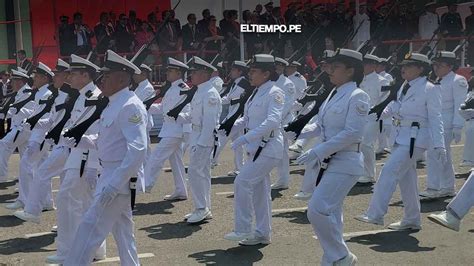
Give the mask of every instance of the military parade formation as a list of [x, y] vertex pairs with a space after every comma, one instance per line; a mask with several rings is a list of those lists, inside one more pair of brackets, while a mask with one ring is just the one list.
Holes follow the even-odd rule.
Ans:
[[[359, 259], [349, 249], [343, 238], [343, 206], [345, 198], [357, 183], [374, 185], [373, 193], [365, 212], [354, 218], [363, 223], [383, 225], [394, 192], [399, 186], [403, 204], [403, 218], [388, 225], [388, 230], [422, 230], [420, 201], [452, 197], [444, 212], [428, 215], [431, 221], [456, 231], [474, 203], [474, 176], [470, 176], [460, 189], [456, 191], [451, 142], [459, 143], [464, 130], [466, 142], [462, 165], [474, 167], [474, 100], [471, 81], [456, 73], [460, 63], [455, 50], [435, 50], [412, 52], [394, 63], [391, 58], [379, 58], [363, 45], [355, 50], [349, 49], [325, 50], [311, 81], [300, 72], [304, 58], [283, 58], [269, 54], [256, 54], [247, 61], [217, 62], [193, 56], [187, 63], [168, 56], [166, 64], [166, 82], [156, 90], [149, 79], [152, 69], [142, 61], [147, 49], [146, 44], [131, 60], [108, 49], [100, 67], [94, 60], [73, 54], [66, 60], [58, 59], [54, 69], [41, 62], [11, 70], [10, 80], [2, 80], [0, 159], [0, 183], [9, 180], [9, 158], [17, 151], [20, 157], [17, 199], [3, 206], [22, 221], [40, 224], [42, 212], [56, 210], [56, 254], [46, 257], [46, 263], [68, 265], [87, 265], [106, 258], [106, 238], [113, 234], [122, 265], [140, 265], [134, 232], [133, 211], [139, 193], [153, 193], [167, 160], [171, 166], [174, 186], [164, 198], [167, 202], [192, 199], [193, 207], [183, 218], [191, 227], [212, 219], [211, 169], [218, 165], [227, 144], [233, 151], [233, 164], [227, 175], [234, 177], [233, 224], [223, 238], [243, 246], [267, 245], [272, 243], [272, 204], [271, 191], [288, 189], [290, 182], [290, 159], [305, 167], [300, 190], [293, 199], [308, 201], [307, 217], [323, 251], [320, 265], [355, 265]], [[153, 126], [153, 115], [163, 117], [158, 143], [151, 148], [150, 130]], [[427, 161], [427, 187], [419, 188], [416, 168], [419, 161]], [[380, 153], [390, 154], [380, 173], [376, 176], [376, 156]], [[52, 178], [60, 176], [59, 192], [53, 199]], [[189, 155], [189, 164], [186, 170], [184, 156]], [[271, 184], [272, 170], [277, 180]], [[311, 37], [303, 46], [310, 45]]]

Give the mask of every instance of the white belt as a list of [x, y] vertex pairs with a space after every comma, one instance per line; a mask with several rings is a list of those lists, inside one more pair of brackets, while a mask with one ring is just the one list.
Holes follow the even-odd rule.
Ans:
[[351, 146], [346, 147], [343, 149], [337, 152], [360, 152], [360, 144], [358, 143], [354, 144], [349, 145]]
[[415, 123], [419, 123], [419, 127], [422, 128], [426, 128], [428, 123], [424, 122], [408, 120], [393, 119], [393, 120], [392, 124], [397, 127], [412, 127], [412, 124]]

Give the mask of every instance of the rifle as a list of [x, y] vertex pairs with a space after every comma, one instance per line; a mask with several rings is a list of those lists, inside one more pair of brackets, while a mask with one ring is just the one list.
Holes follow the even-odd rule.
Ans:
[[10, 105], [10, 108], [15, 108], [16, 110], [15, 114], [19, 114], [18, 113], [21, 109], [22, 108], [28, 103], [33, 100], [34, 100], [36, 94], [38, 90], [30, 90], [26, 89], [22, 92], [26, 92], [26, 93], [30, 92], [31, 94], [25, 99], [24, 100]]
[[48, 88], [52, 93], [47, 99], [39, 101], [39, 104], [45, 104], [45, 106], [42, 111], [41, 111], [37, 114], [28, 118], [26, 121], [30, 126], [30, 129], [33, 129], [37, 123], [46, 113], [50, 112], [55, 100], [58, 95], [58, 91], [54, 89], [54, 85], [50, 84]]
[[306, 104], [313, 101], [317, 100], [319, 96], [318, 92], [321, 88], [321, 86], [327, 87], [327, 88], [331, 87], [331, 85], [328, 74], [326, 72], [322, 72], [313, 80], [308, 82], [308, 88], [305, 92], [305, 96], [302, 98], [297, 100], [300, 104], [304, 106]]
[[101, 114], [106, 107], [109, 101], [108, 98], [102, 95], [99, 95], [98, 99], [90, 100], [86, 100], [84, 106], [87, 107], [91, 107], [95, 106], [96, 107], [94, 111], [90, 117], [81, 123], [77, 125], [70, 129], [67, 129], [64, 134], [64, 137], [70, 137], [75, 139], [75, 146], [78, 145], [82, 137], [92, 124], [99, 119]]
[[392, 82], [392, 84], [388, 86], [383, 86], [384, 90], [382, 91], [388, 91], [390, 92], [387, 98], [383, 101], [370, 109], [369, 114], [375, 113], [377, 116], [377, 121], [380, 120], [380, 117], [383, 111], [389, 103], [397, 99], [397, 97], [398, 91], [403, 83], [402, 79], [397, 79], [396, 81]]
[[191, 102], [197, 90], [197, 86], [193, 86], [191, 89], [187, 90], [182, 90], [180, 91], [180, 95], [186, 95], [186, 98], [179, 104], [172, 109], [167, 113], [167, 116], [173, 117], [176, 121], [178, 117], [180, 112], [182, 111], [187, 104]]
[[159, 89], [159, 93], [156, 93], [155, 91], [155, 96], [152, 97], [143, 101], [144, 106], [145, 104], [146, 110], [150, 110], [149, 109], [154, 102], [158, 99], [164, 97], [164, 96], [169, 88], [171, 87], [171, 83], [169, 81], [165, 81], [167, 82]]
[[253, 89], [248, 80], [246, 79], [242, 79], [237, 85], [243, 88], [244, 88], [244, 92], [240, 97], [240, 98], [235, 100], [231, 100], [230, 106], [231, 105], [239, 104], [238, 108], [234, 114], [230, 117], [221, 123], [219, 127], [219, 130], [224, 130], [227, 137], [229, 135], [234, 124], [237, 119], [243, 114], [245, 106], [245, 104], [253, 93]]
[[316, 101], [314, 106], [311, 110], [311, 111], [304, 115], [289, 123], [284, 129], [287, 132], [293, 132], [296, 134], [296, 138], [300, 135], [303, 129], [314, 116], [317, 115], [321, 106], [330, 94], [331, 90], [322, 85], [314, 97]]
[[441, 26], [437, 26], [439, 27], [433, 32], [432, 36], [428, 42], [419, 50], [419, 53], [423, 54], [427, 54], [432, 50], [433, 50], [430, 46], [430, 45], [438, 33], [439, 33], [440, 29]]

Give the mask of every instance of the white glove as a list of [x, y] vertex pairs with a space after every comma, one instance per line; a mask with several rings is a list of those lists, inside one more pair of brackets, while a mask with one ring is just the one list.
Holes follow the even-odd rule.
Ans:
[[66, 137], [62, 136], [60, 142], [64, 146], [69, 148], [73, 148], [76, 144], [75, 138], [70, 137]]
[[296, 133], [292, 131], [284, 131], [284, 133], [286, 137], [289, 141], [295, 141], [297, 138]]
[[433, 149], [436, 155], [437, 161], [443, 164], [446, 163], [447, 159], [447, 153], [445, 148], [437, 147]]
[[54, 140], [50, 138], [44, 140], [44, 145], [48, 145], [51, 146], [55, 145]]
[[245, 137], [246, 136], [241, 136], [239, 137], [235, 140], [232, 142], [232, 149], [235, 150], [239, 148], [241, 146], [248, 144], [248, 142]]
[[299, 112], [301, 109], [302, 111], [303, 105], [299, 102], [297, 101], [293, 104], [292, 111], [297, 112]]
[[99, 200], [100, 204], [104, 207], [108, 206], [115, 198], [118, 194], [118, 190], [111, 186], [112, 185], [107, 185], [109, 186], [104, 187], [102, 191], [99, 196]]
[[377, 117], [378, 118], [376, 113], [372, 113], [368, 115], [368, 119], [369, 123], [371, 121], [377, 121]]
[[27, 147], [26, 152], [28, 158], [32, 159], [32, 157], [40, 152], [40, 144], [35, 142], [30, 142]]
[[462, 136], [462, 128], [453, 128], [452, 134], [454, 135], [452, 136], [456, 144], [460, 143]]
[[16, 108], [10, 108], [7, 113], [7, 116], [10, 117], [14, 116], [16, 112]]
[[176, 122], [180, 124], [185, 124], [190, 122], [188, 121], [187, 120], [182, 114], [179, 114], [176, 120]]
[[31, 130], [31, 125], [29, 123], [25, 122], [23, 123], [22, 124], [22, 129], [19, 131], [26, 130]]
[[474, 118], [474, 109], [467, 109], [465, 110], [459, 109], [459, 114], [466, 120], [468, 120]]
[[98, 174], [96, 169], [85, 169], [85, 171], [83, 174], [82, 178], [84, 178], [88, 185], [90, 190], [95, 190], [97, 184]]
[[309, 162], [317, 161], [319, 162], [320, 160], [318, 156], [315, 151], [315, 149], [311, 149], [300, 155], [296, 160], [296, 162], [299, 164], [305, 164]]

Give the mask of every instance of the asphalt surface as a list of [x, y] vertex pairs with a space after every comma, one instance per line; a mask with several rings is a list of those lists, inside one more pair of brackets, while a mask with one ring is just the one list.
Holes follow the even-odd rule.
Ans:
[[[233, 178], [225, 176], [232, 168], [232, 151], [227, 147], [222, 154], [221, 164], [212, 170], [212, 207], [213, 219], [199, 225], [187, 225], [183, 220], [183, 216], [192, 210], [192, 200], [173, 202], [164, 201], [163, 197], [174, 190], [171, 172], [167, 171], [162, 174], [153, 193], [139, 195], [134, 216], [137, 245], [142, 265], [189, 265], [202, 264], [233, 265], [318, 265], [323, 252], [305, 215], [306, 202], [293, 199], [293, 195], [298, 192], [303, 175], [303, 166], [291, 164], [291, 184], [288, 190], [272, 191], [273, 207], [272, 244], [264, 246], [244, 247], [223, 239], [224, 235], [233, 229]], [[417, 232], [393, 232], [381, 226], [371, 225], [359, 222], [352, 218], [366, 211], [372, 192], [371, 186], [354, 186], [344, 204], [345, 238], [351, 251], [358, 256], [360, 265], [474, 265], [474, 215], [470, 214], [463, 221], [461, 231], [457, 233], [433, 223], [426, 218], [428, 214], [444, 210], [450, 199], [445, 199], [422, 203], [422, 230]], [[43, 212], [40, 224], [26, 223], [11, 215], [12, 211], [0, 207], [0, 265], [44, 265], [45, 257], [54, 253], [56, 247], [54, 241], [55, 233], [48, 232], [55, 223], [55, 211]], [[458, 191], [470, 173], [468, 168], [459, 166], [462, 155], [463, 145], [455, 145], [453, 149], [456, 178], [456, 186]], [[398, 189], [392, 199], [385, 221], [386, 225], [399, 220], [402, 215], [402, 203]], [[16, 199], [16, 181], [0, 184], [0, 206]], [[117, 251], [113, 238], [109, 236], [107, 245], [108, 259], [103, 265], [118, 265]], [[19, 155], [15, 154], [10, 158], [10, 177], [18, 176]], [[426, 170], [424, 164], [419, 164], [418, 170], [420, 187], [424, 188]], [[378, 173], [389, 154], [378, 158]], [[58, 189], [59, 179], [54, 179], [54, 189]]]

